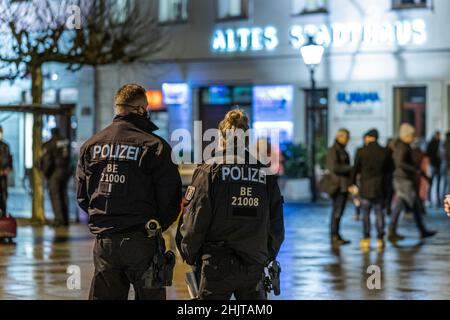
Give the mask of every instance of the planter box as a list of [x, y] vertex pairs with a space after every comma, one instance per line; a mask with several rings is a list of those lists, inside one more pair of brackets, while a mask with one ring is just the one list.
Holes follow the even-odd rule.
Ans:
[[310, 184], [310, 179], [306, 178], [300, 179], [292, 179], [284, 178], [280, 180], [280, 186], [281, 192], [286, 202], [299, 202], [310, 201], [311, 197]]

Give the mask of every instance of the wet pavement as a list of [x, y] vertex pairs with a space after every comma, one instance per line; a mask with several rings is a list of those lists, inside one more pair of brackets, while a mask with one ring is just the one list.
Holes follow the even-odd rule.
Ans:
[[[358, 245], [361, 234], [361, 223], [352, 220], [353, 208], [349, 207], [344, 218], [342, 227], [344, 236], [354, 241], [350, 245], [334, 251], [330, 246], [328, 234], [329, 206], [297, 205], [286, 205], [286, 240], [280, 253], [279, 259], [282, 265], [282, 299], [450, 299], [450, 220], [439, 210], [430, 210], [426, 219], [430, 228], [439, 230], [439, 236], [421, 243], [412, 218], [407, 217], [402, 220], [400, 231], [408, 239], [395, 245], [388, 244], [384, 251], [379, 251], [375, 248], [363, 253]], [[93, 272], [92, 257], [93, 237], [88, 233], [86, 225], [72, 225], [69, 229], [60, 228], [20, 226], [16, 245], [0, 244], [0, 299], [87, 299], [91, 277]], [[176, 266], [174, 286], [168, 290], [168, 298], [173, 299], [188, 299], [184, 278], [184, 273], [190, 268], [180, 262]], [[66, 272], [69, 265], [79, 266], [81, 273], [81, 290], [68, 290], [66, 283], [69, 276]], [[372, 265], [379, 266], [381, 273], [381, 290], [369, 290], [366, 283], [369, 276], [366, 269]]]

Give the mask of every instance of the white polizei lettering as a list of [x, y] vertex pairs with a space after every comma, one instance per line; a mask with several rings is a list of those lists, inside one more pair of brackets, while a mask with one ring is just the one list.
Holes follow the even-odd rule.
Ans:
[[93, 151], [93, 159], [96, 159], [98, 155], [99, 157], [100, 153], [101, 155], [102, 147], [98, 145], [95, 145]]
[[256, 181], [259, 180], [257, 176], [259, 171], [260, 170], [254, 169], [252, 169], [252, 181]]
[[[240, 180], [241, 174], [240, 168], [238, 167], [232, 167], [231, 170], [231, 178], [234, 180]], [[236, 173], [237, 171], [237, 176], [233, 173]]]
[[134, 155], [135, 149], [137, 148], [133, 147], [130, 146], [128, 149], [127, 154], [127, 159], [134, 159], [135, 156]]
[[129, 147], [125, 145], [121, 145], [120, 147], [121, 151], [120, 152], [119, 159], [127, 159], [127, 156], [126, 158], [125, 154], [129, 148]]
[[230, 168], [228, 167], [224, 167], [226, 166], [222, 167], [222, 176], [223, 180], [226, 180], [230, 174]]
[[116, 146], [112, 145], [112, 149], [113, 147], [114, 152], [111, 152], [111, 158], [116, 159], [119, 157], [119, 150], [120, 150], [119, 146]]
[[140, 150], [140, 148], [136, 147], [135, 150], [135, 155], [134, 160], [137, 161], [139, 156]]
[[230, 167], [224, 166], [222, 168], [222, 180], [226, 182], [229, 178], [234, 181], [247, 181], [256, 182], [264, 184], [266, 183], [266, 176], [263, 170], [255, 168], [248, 168], [237, 166]]
[[101, 156], [103, 158], [108, 158], [110, 155], [111, 151], [111, 147], [109, 145], [105, 145], [102, 147]]

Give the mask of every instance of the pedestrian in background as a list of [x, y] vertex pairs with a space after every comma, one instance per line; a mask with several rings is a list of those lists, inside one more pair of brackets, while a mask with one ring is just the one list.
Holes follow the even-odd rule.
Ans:
[[55, 219], [54, 224], [56, 226], [69, 226], [69, 219], [68, 192], [67, 190], [68, 182], [72, 174], [70, 167], [70, 141], [61, 137], [59, 128], [53, 128], [51, 131], [51, 139], [43, 145], [43, 154], [40, 165], [44, 175], [47, 179], [49, 192]]
[[431, 170], [431, 176], [429, 188], [428, 193], [428, 199], [431, 205], [433, 203], [432, 198], [432, 189], [434, 184], [436, 187], [436, 206], [438, 206], [441, 200], [440, 188], [441, 180], [441, 162], [442, 164], [441, 157], [440, 149], [441, 141], [441, 134], [438, 130], [433, 136], [429, 143], [428, 142], [426, 153], [429, 158], [430, 162]]
[[341, 219], [344, 213], [349, 193], [349, 189], [351, 185], [351, 179], [352, 167], [350, 163], [350, 158], [348, 152], [346, 151], [346, 147], [350, 139], [350, 132], [346, 129], [340, 129], [336, 134], [335, 144], [328, 150], [327, 157], [327, 168], [331, 174], [335, 176], [338, 186], [337, 190], [334, 195], [331, 195], [332, 199], [331, 233], [332, 246], [348, 245], [350, 241], [343, 238], [340, 233], [340, 225]]
[[354, 168], [352, 176], [352, 181], [355, 185], [358, 174], [360, 178], [359, 192], [361, 197], [361, 209], [363, 216], [363, 238], [360, 243], [362, 249], [366, 250], [370, 248], [370, 213], [373, 207], [376, 214], [377, 230], [377, 248], [382, 249], [385, 245], [384, 240], [385, 232], [385, 228], [383, 208], [385, 179], [388, 172], [389, 160], [389, 155], [386, 149], [378, 144], [379, 132], [375, 129], [368, 132], [365, 136], [365, 146], [359, 149], [356, 154]]
[[446, 187], [444, 191], [445, 194], [450, 194], [450, 132], [449, 131], [446, 135], [446, 138], [444, 146], [444, 154], [446, 173]]
[[385, 188], [386, 192], [384, 202], [384, 207], [386, 215], [390, 216], [392, 209], [392, 201], [394, 196], [393, 177], [395, 166], [393, 157], [393, 153], [395, 148], [396, 140], [395, 138], [389, 138], [385, 148], [387, 153], [388, 163], [387, 170], [385, 178]]
[[417, 178], [416, 183], [417, 181], [416, 189], [417, 187], [418, 196], [422, 213], [426, 215], [425, 204], [430, 187], [430, 180], [429, 173], [430, 163], [429, 158], [426, 153], [422, 151], [420, 140], [418, 138], [412, 145], [413, 152], [414, 156], [414, 160], [418, 169]]
[[7, 214], [7, 208], [8, 186], [8, 174], [12, 171], [13, 167], [13, 162], [12, 157], [9, 146], [3, 140], [3, 129], [0, 125], [0, 217]]
[[394, 179], [394, 187], [397, 199], [392, 213], [391, 224], [389, 230], [389, 240], [394, 242], [405, 238], [397, 233], [398, 222], [402, 212], [412, 212], [422, 238], [426, 238], [434, 236], [437, 232], [427, 230], [424, 223], [417, 190], [417, 178], [420, 171], [416, 164], [411, 146], [415, 138], [415, 128], [408, 124], [402, 124], [400, 128], [400, 139], [397, 141], [393, 155], [395, 164]]

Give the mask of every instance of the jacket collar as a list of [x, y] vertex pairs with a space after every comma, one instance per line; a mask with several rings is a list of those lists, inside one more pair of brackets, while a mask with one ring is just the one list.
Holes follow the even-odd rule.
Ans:
[[145, 131], [151, 133], [158, 130], [159, 128], [151, 121], [150, 121], [143, 116], [137, 114], [131, 113], [130, 114], [122, 115], [116, 115], [113, 121], [114, 122], [128, 122]]

